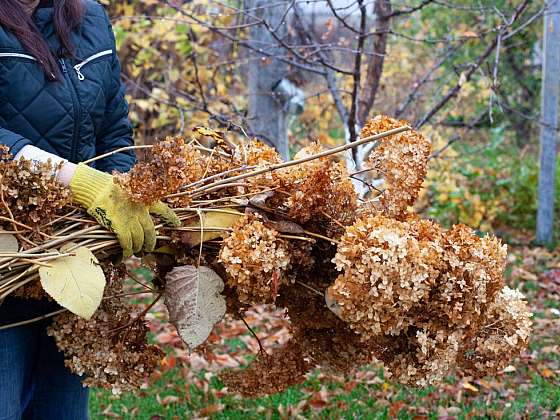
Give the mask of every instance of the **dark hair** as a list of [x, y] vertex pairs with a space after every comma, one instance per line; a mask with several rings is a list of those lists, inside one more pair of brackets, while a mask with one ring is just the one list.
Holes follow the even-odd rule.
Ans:
[[[19, 0], [0, 0], [0, 25], [15, 35], [26, 51], [36, 58], [49, 80], [56, 80], [60, 74], [57, 58], [50, 48], [33, 21], [32, 17], [25, 11]], [[74, 47], [70, 37], [71, 31], [81, 24], [84, 7], [82, 0], [53, 0], [55, 30], [58, 36], [64, 54], [74, 55]]]

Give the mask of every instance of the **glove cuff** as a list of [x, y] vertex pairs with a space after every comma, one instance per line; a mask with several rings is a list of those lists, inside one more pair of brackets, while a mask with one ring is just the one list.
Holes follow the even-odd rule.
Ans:
[[70, 189], [72, 190], [74, 203], [75, 202], [82, 205], [88, 209], [91, 207], [96, 197], [98, 197], [100, 192], [113, 182], [112, 176], [108, 174], [92, 168], [80, 162], [77, 166], [75, 173], [70, 183]]

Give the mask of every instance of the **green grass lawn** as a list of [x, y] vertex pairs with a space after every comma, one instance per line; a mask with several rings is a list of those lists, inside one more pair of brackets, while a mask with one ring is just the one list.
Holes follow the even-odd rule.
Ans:
[[396, 417], [405, 419], [417, 416], [424, 418], [436, 418], [447, 415], [462, 419], [467, 418], [499, 417], [508, 418], [522, 417], [539, 419], [548, 416], [552, 417], [560, 408], [560, 385], [533, 373], [529, 381], [515, 387], [515, 379], [520, 372], [505, 374], [506, 378], [495, 388], [488, 389], [476, 384], [471, 391], [450, 384], [451, 393], [432, 388], [421, 390], [410, 389], [384, 382], [380, 374], [378, 383], [353, 385], [353, 389], [346, 391], [344, 382], [324, 382], [313, 378], [300, 386], [291, 388], [280, 394], [264, 398], [248, 399], [233, 395], [221, 395], [222, 384], [214, 377], [210, 379], [208, 392], [199, 389], [193, 384], [187, 385], [178, 369], [174, 369], [162, 376], [149, 390], [116, 398], [104, 391], [93, 390], [90, 406], [92, 419], [100, 419], [109, 417], [148, 419], [182, 419], [207, 416], [218, 419], [285, 418], [299, 414], [305, 417], [354, 418], [383, 419]]
[[[526, 295], [534, 313], [534, 330], [528, 350], [501, 374], [481, 380], [450, 378], [441, 386], [421, 390], [401, 386], [384, 377], [382, 368], [377, 366], [366, 367], [344, 378], [316, 370], [305, 383], [273, 396], [251, 399], [228, 391], [218, 378], [215, 369], [193, 368], [189, 363], [181, 364], [181, 357], [174, 358], [177, 348], [167, 345], [168, 357], [178, 362], [165, 365], [146, 389], [116, 397], [108, 391], [93, 389], [91, 393], [90, 412], [93, 419], [117, 418], [128, 419], [181, 419], [206, 417], [218, 419], [348, 418], [355, 419], [415, 418], [420, 419], [452, 418], [463, 419], [479, 418], [530, 419], [560, 418], [560, 280], [560, 270], [556, 271], [557, 278], [524, 279], [521, 269], [537, 274], [553, 267], [560, 267], [560, 255], [539, 254], [527, 248], [519, 251], [519, 257], [508, 270], [508, 283], [519, 287]], [[233, 333], [230, 324], [216, 332], [215, 354], [239, 355], [238, 359], [246, 361], [251, 358], [252, 351], [247, 344], [248, 333]], [[261, 337], [279, 329], [273, 318], [264, 316], [263, 327], [254, 327]], [[230, 336], [222, 338], [229, 330]]]

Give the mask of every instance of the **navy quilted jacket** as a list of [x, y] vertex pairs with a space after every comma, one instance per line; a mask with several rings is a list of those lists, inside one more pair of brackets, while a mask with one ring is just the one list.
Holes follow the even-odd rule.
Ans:
[[[0, 143], [9, 147], [13, 156], [24, 146], [31, 144], [76, 163], [124, 146], [133, 145], [131, 124], [128, 118], [128, 107], [124, 95], [124, 87], [120, 81], [120, 66], [115, 48], [115, 41], [109, 19], [103, 7], [93, 0], [84, 0], [86, 7], [82, 25], [73, 33], [73, 42], [76, 47], [75, 58], [62, 57], [58, 54], [63, 80], [49, 83], [35, 59], [24, 50], [13, 34], [0, 26]], [[53, 23], [53, 9], [44, 1], [33, 16], [37, 26], [54, 52], [61, 51]], [[118, 170], [125, 173], [134, 162], [134, 152], [125, 152], [97, 161], [96, 168], [105, 171]]]

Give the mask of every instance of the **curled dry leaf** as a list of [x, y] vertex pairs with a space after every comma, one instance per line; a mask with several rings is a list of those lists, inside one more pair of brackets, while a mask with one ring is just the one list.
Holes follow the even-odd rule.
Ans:
[[227, 208], [222, 211], [217, 211], [201, 212], [199, 216], [190, 223], [185, 227], [196, 228], [200, 230], [192, 231], [187, 231], [183, 232], [181, 239], [184, 244], [190, 247], [193, 247], [207, 241], [223, 237], [225, 232], [232, 227], [240, 218], [243, 214], [238, 212], [234, 209], [227, 209]]
[[290, 234], [301, 234], [305, 233], [304, 229], [298, 224], [294, 222], [288, 221], [275, 221], [269, 219], [264, 223], [266, 227], [273, 229], [281, 233]]
[[[79, 247], [72, 251], [73, 255], [58, 258], [49, 262], [49, 267], [40, 267], [39, 271], [41, 284], [44, 290], [60, 305], [76, 315], [89, 320], [98, 308], [101, 302], [106, 282], [104, 273], [97, 259], [91, 251], [85, 247]], [[75, 244], [70, 243], [60, 249], [64, 253], [73, 248]]]
[[19, 245], [17, 239], [14, 235], [7, 233], [0, 233], [0, 253], [16, 253], [19, 249]]
[[255, 214], [262, 218], [264, 226], [270, 229], [272, 229], [281, 233], [292, 234], [304, 234], [305, 232], [302, 226], [294, 222], [286, 220], [271, 220], [266, 214], [262, 212], [257, 209], [250, 207], [245, 208], [245, 214], [252, 215], [250, 214]]
[[195, 348], [205, 342], [216, 323], [222, 319], [226, 311], [226, 304], [225, 299], [221, 294], [224, 288], [223, 280], [211, 269], [207, 267], [196, 267], [188, 265], [175, 268], [166, 275], [165, 302], [169, 313], [170, 321], [176, 328], [180, 336], [190, 349]]
[[274, 196], [276, 194], [272, 191], [268, 191], [252, 196], [249, 200], [249, 204], [255, 207], [260, 208], [267, 208], [266, 201], [270, 198]]

